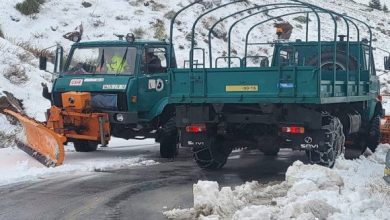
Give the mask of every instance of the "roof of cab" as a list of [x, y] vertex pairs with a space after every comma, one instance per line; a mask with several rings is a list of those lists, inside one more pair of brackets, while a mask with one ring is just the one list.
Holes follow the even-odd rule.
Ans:
[[85, 41], [77, 43], [76, 42], [73, 46], [79, 47], [104, 46], [122, 46], [141, 45], [169, 45], [169, 43], [165, 41], [149, 40], [137, 40], [131, 43], [128, 42], [124, 40], [103, 40], [101, 41]]

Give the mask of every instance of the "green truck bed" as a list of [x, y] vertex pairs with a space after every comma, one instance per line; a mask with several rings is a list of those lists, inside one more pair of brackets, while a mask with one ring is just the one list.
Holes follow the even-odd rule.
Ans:
[[[332, 71], [319, 71], [319, 69], [314, 67], [302, 67], [286, 66], [284, 67], [218, 68], [206, 69], [172, 69], [170, 72], [170, 102], [173, 103], [301, 103], [322, 104], [363, 101], [372, 99], [369, 89], [369, 71], [354, 72], [338, 71], [335, 73]], [[336, 80], [332, 80], [336, 74]], [[375, 95], [376, 91], [371, 94]]]

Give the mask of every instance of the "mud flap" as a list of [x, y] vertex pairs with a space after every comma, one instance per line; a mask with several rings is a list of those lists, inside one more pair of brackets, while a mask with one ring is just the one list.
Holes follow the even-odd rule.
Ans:
[[51, 167], [62, 165], [64, 158], [64, 143], [67, 139], [63, 136], [46, 127], [45, 125], [19, 113], [8, 110], [3, 111], [19, 120], [22, 125], [24, 129], [24, 140], [17, 140], [16, 142], [17, 146], [28, 154], [36, 159], [41, 163], [46, 166]]

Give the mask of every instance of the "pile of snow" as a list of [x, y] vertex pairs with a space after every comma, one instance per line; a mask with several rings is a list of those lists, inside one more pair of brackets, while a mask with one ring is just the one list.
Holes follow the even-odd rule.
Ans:
[[244, 185], [233, 187], [220, 187], [217, 182], [201, 181], [193, 186], [194, 202], [194, 207], [189, 209], [175, 209], [163, 213], [170, 219], [231, 219], [235, 220], [278, 219], [390, 219], [390, 188], [383, 179], [384, 163], [386, 153], [390, 149], [390, 145], [380, 145], [375, 153], [367, 157], [362, 156], [358, 159], [352, 160], [338, 159], [334, 169], [331, 169], [316, 165], [306, 165], [298, 161], [288, 168], [285, 181], [275, 185], [262, 185], [255, 181], [246, 183]]
[[113, 139], [108, 148], [100, 148], [97, 152], [80, 153], [74, 151], [73, 146], [66, 146], [66, 154], [64, 164], [58, 167], [52, 168], [47, 168], [28, 155], [24, 152], [14, 147], [0, 149], [0, 186], [8, 184], [47, 178], [60, 174], [78, 174], [86, 172], [88, 173], [92, 172], [123, 168], [127, 168], [137, 166], [148, 166], [157, 164], [159, 163], [145, 158], [145, 155], [139, 155], [134, 152], [148, 148], [156, 148], [154, 140], [149, 139], [141, 141], [134, 140], [128, 141]]

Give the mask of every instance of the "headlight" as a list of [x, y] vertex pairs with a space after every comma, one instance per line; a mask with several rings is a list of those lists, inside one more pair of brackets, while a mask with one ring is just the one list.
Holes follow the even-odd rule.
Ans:
[[123, 114], [116, 114], [116, 116], [115, 117], [118, 122], [123, 122], [124, 121], [124, 117]]

